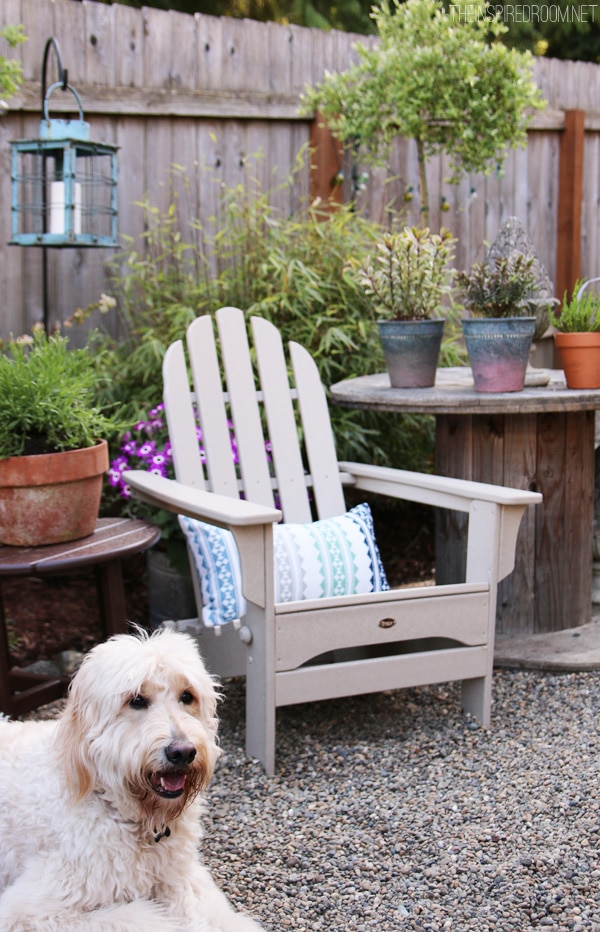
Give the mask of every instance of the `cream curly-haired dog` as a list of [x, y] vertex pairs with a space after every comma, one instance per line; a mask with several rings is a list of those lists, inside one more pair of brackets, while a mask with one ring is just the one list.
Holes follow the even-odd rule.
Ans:
[[201, 862], [198, 851], [202, 805], [199, 794], [209, 783], [218, 754], [215, 688], [190, 637], [168, 630], [153, 634], [118, 635], [91, 650], [73, 681], [65, 710], [59, 721], [29, 722], [0, 721], [0, 929], [4, 932], [155, 932], [257, 932], [259, 924], [234, 911]]

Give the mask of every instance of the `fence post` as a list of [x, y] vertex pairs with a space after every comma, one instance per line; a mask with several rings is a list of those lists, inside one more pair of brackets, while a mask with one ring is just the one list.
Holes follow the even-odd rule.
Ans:
[[325, 121], [320, 114], [316, 113], [310, 128], [311, 167], [310, 178], [310, 198], [312, 203], [317, 197], [321, 199], [326, 209], [333, 209], [342, 203], [343, 187], [341, 174], [343, 162], [343, 150], [342, 143], [334, 137]]
[[565, 114], [565, 126], [560, 142], [557, 240], [556, 274], [555, 287], [556, 296], [562, 301], [564, 291], [571, 292], [575, 283], [581, 274], [581, 222], [583, 187], [583, 171], [585, 112], [581, 110], [567, 110]]

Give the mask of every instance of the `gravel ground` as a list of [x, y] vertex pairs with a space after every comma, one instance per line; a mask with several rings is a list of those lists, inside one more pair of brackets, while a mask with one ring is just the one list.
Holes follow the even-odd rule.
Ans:
[[266, 779], [258, 765], [243, 758], [243, 693], [239, 684], [231, 687], [221, 710], [223, 757], [211, 788], [206, 856], [216, 878], [234, 900], [244, 905], [273, 932], [286, 929], [343, 932], [410, 930], [512, 930], [600, 930], [600, 842], [599, 734], [600, 674], [553, 675], [506, 671], [495, 674], [492, 730], [487, 731], [460, 715], [456, 687], [434, 687], [289, 708], [278, 712], [278, 776]]
[[266, 932], [317, 930], [344, 932], [451, 929], [461, 931], [600, 930], [600, 829], [599, 750], [600, 673], [553, 675], [535, 672], [496, 672], [492, 728], [488, 732], [460, 714], [456, 686], [431, 687], [287, 708], [278, 712], [278, 773], [268, 779], [258, 764], [243, 757], [243, 685], [228, 684], [220, 711], [222, 755], [209, 791], [204, 857], [214, 876], [233, 901], [262, 921]]

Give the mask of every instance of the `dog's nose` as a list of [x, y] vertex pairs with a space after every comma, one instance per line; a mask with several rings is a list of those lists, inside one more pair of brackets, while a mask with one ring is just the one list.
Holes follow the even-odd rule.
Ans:
[[188, 766], [194, 759], [196, 755], [196, 749], [190, 742], [184, 741], [173, 741], [165, 750], [165, 755], [168, 761], [175, 766], [184, 767]]

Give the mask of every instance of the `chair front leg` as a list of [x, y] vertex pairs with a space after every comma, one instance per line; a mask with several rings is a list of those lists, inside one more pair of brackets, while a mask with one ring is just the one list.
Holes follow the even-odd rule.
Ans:
[[244, 620], [248, 647], [246, 661], [246, 751], [248, 756], [260, 760], [268, 775], [273, 775], [275, 767], [276, 695], [275, 686], [275, 638], [273, 528], [271, 524], [247, 527], [232, 527], [240, 555], [244, 595], [247, 600], [247, 613]]

